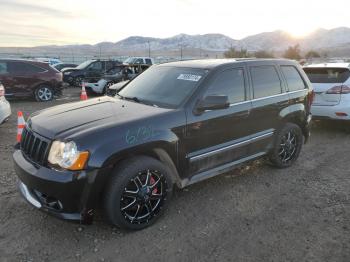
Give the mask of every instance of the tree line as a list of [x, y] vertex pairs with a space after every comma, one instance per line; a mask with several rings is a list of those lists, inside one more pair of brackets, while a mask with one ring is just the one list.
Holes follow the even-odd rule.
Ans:
[[[252, 58], [250, 57], [259, 58], [275, 58], [274, 52], [262, 50], [254, 52], [248, 52], [247, 49], [241, 48], [242, 49], [237, 49], [233, 47], [230, 48], [230, 49], [224, 52], [224, 57], [227, 58]], [[322, 56], [317, 52], [313, 50], [309, 50], [308, 53], [307, 51], [303, 57], [299, 44], [297, 44], [293, 46], [289, 46], [283, 53], [282, 57], [289, 59], [299, 60], [303, 58], [309, 59], [314, 58], [318, 58]], [[327, 54], [323, 54], [323, 56], [327, 56]]]

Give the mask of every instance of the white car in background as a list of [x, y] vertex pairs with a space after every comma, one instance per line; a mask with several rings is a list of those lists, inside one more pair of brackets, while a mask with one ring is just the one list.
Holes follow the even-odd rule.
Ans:
[[350, 63], [325, 63], [323, 64], [315, 64], [304, 67], [304, 70], [312, 83], [315, 94], [311, 110], [314, 119], [323, 119], [346, 120], [350, 120]]
[[6, 100], [5, 95], [5, 90], [4, 86], [0, 83], [0, 124], [1, 124], [6, 120], [8, 119], [11, 114], [11, 110], [10, 103]]

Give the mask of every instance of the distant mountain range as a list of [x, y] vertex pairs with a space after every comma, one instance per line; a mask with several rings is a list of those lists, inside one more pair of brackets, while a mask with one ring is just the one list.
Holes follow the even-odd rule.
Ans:
[[246, 37], [239, 40], [234, 39], [222, 34], [215, 34], [193, 35], [181, 34], [168, 38], [159, 38], [136, 36], [132, 36], [117, 42], [103, 42], [93, 45], [82, 45], [44, 46], [25, 48], [0, 48], [0, 53], [18, 53], [36, 55], [68, 55], [72, 54], [77, 55], [117, 55], [121, 56], [126, 55], [148, 55], [149, 50], [152, 56], [178, 56], [182, 50], [184, 56], [205, 56], [222, 55], [223, 52], [231, 47], [239, 49], [244, 48], [251, 52], [262, 50], [270, 51], [279, 54], [283, 52], [289, 46], [299, 44], [303, 51], [313, 50], [325, 52], [329, 55], [344, 56], [350, 57], [350, 28], [344, 27], [341, 27], [328, 30], [324, 29], [319, 29], [304, 37], [299, 38], [295, 38], [286, 32], [280, 30], [271, 32], [266, 32]]

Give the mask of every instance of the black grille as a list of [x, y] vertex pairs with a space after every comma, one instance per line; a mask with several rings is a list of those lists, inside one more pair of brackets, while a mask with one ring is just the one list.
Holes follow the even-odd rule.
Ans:
[[35, 163], [42, 165], [46, 164], [46, 156], [48, 152], [48, 148], [49, 142], [43, 138], [35, 134], [30, 130], [26, 128], [27, 129], [24, 129], [22, 133], [22, 137], [20, 146], [23, 153], [26, 157]]

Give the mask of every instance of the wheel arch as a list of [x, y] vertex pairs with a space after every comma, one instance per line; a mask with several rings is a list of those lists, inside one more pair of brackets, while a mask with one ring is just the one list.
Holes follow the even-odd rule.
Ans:
[[290, 106], [284, 109], [280, 112], [280, 116], [282, 119], [283, 126], [287, 123], [293, 123], [300, 127], [302, 131], [304, 138], [308, 138], [308, 129], [306, 128], [307, 116], [306, 109], [304, 104], [299, 103]]
[[101, 168], [101, 170], [104, 170], [105, 175], [104, 184], [110, 179], [112, 171], [118, 164], [129, 159], [133, 157], [142, 156], [148, 156], [156, 159], [162, 162], [169, 169], [173, 184], [178, 185], [176, 186], [181, 187], [181, 179], [178, 172], [177, 163], [177, 155], [176, 146], [172, 143], [164, 141], [160, 141], [147, 144], [129, 148], [116, 153], [112, 155], [107, 159], [106, 159]]

